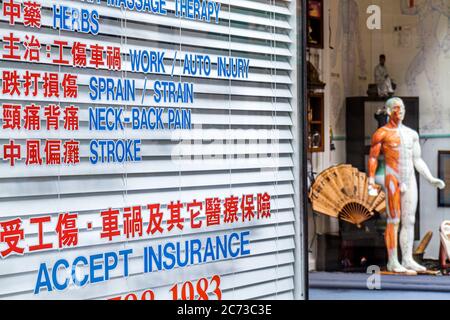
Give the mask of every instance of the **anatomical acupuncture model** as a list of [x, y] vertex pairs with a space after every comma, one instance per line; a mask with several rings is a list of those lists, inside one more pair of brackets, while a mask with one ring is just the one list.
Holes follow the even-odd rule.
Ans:
[[[376, 195], [375, 175], [378, 167], [378, 158], [381, 152], [385, 155], [385, 187], [387, 203], [387, 226], [385, 234], [385, 240], [388, 252], [388, 263], [387, 268], [389, 272], [414, 274], [418, 272], [425, 272], [426, 268], [414, 261], [413, 256], [414, 230], [415, 218], [418, 200], [418, 191], [414, 168], [434, 186], [440, 189], [445, 188], [445, 183], [433, 177], [428, 167], [421, 157], [421, 150], [418, 133], [402, 124], [405, 116], [405, 107], [403, 101], [399, 98], [392, 98], [386, 102], [386, 108], [389, 119], [388, 123], [377, 130], [373, 136], [369, 160], [369, 191], [370, 195]], [[402, 255], [402, 263], [399, 262], [397, 248], [400, 221], [402, 225], [400, 235], [400, 244]]]

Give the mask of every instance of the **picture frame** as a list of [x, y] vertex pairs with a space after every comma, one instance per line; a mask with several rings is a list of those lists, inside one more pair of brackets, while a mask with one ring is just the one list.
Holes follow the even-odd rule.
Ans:
[[308, 35], [307, 37], [308, 47], [315, 48], [323, 49], [324, 45], [324, 18], [323, 20], [324, 15], [323, 0], [308, 0], [308, 21], [307, 25], [308, 29]]
[[450, 207], [450, 151], [439, 151], [438, 156], [438, 177], [446, 183], [446, 188], [438, 191], [438, 207]]
[[315, 18], [319, 18], [319, 20], [322, 16], [322, 12], [323, 12], [322, 8], [322, 4], [321, 1], [316, 1], [312, 0], [310, 1], [309, 2], [309, 16]]

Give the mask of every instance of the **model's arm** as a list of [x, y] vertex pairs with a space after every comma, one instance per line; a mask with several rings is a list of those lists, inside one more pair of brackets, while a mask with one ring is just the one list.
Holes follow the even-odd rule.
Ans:
[[381, 130], [377, 130], [373, 136], [371, 146], [368, 165], [369, 184], [374, 186], [375, 182], [375, 176], [378, 165], [378, 158], [381, 152], [383, 136], [384, 136], [382, 131]]
[[419, 139], [417, 133], [413, 133], [415, 134], [414, 140], [413, 151], [413, 157], [414, 165], [417, 171], [428, 181], [434, 186], [440, 189], [444, 189], [445, 188], [445, 184], [442, 180], [434, 178], [429, 169], [427, 165], [422, 158], [421, 149]]

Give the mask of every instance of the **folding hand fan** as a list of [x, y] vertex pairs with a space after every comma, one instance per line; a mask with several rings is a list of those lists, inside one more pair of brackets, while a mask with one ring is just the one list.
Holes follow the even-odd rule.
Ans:
[[340, 219], [356, 225], [360, 228], [362, 223], [370, 219], [376, 212], [383, 213], [386, 209], [385, 194], [379, 185], [375, 186], [377, 193], [376, 197], [368, 195], [368, 176], [349, 165], [344, 165], [346, 164], [332, 167], [322, 172], [317, 178], [310, 190], [309, 195], [312, 205], [313, 210], [319, 213]]

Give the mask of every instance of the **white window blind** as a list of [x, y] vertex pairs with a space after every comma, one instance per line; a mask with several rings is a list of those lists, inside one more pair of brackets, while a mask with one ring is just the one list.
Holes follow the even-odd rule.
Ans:
[[[75, 132], [59, 131], [14, 131], [0, 129], [0, 141], [2, 145], [13, 139], [24, 146], [25, 139], [74, 139], [80, 141], [81, 164], [73, 166], [26, 166], [23, 158], [12, 168], [7, 161], [0, 161], [0, 221], [21, 217], [26, 222], [32, 217], [52, 215], [51, 223], [44, 225], [46, 241], [57, 243], [55, 229], [58, 213], [77, 212], [79, 221], [79, 247], [62, 250], [56, 249], [0, 259], [0, 299], [104, 299], [133, 292], [140, 293], [152, 288], [158, 299], [170, 299], [169, 291], [173, 284], [220, 274], [223, 299], [293, 299], [295, 292], [294, 276], [301, 271], [295, 269], [297, 227], [300, 210], [295, 198], [299, 177], [297, 139], [297, 76], [296, 5], [294, 1], [271, 0], [222, 0], [219, 24], [191, 21], [174, 17], [174, 1], [167, 1], [168, 16], [136, 12], [78, 1], [42, 1], [42, 27], [38, 29], [25, 28], [20, 21], [12, 28], [4, 16], [0, 22], [0, 39], [12, 32], [23, 40], [27, 34], [38, 36], [42, 46], [51, 45], [57, 40], [99, 45], [120, 47], [123, 55], [123, 71], [55, 66], [43, 53], [39, 64], [1, 60], [0, 70], [17, 70], [21, 75], [27, 70], [78, 74], [79, 98], [51, 100], [63, 106], [75, 105], [80, 108], [80, 130]], [[170, 76], [131, 72], [130, 50], [162, 50], [166, 51], [165, 70], [170, 70], [176, 54], [175, 78], [195, 84], [195, 104], [187, 106], [180, 104], [150, 104], [157, 107], [186, 107], [192, 109], [192, 130], [166, 131], [144, 131], [102, 132], [89, 130], [89, 107], [110, 106], [124, 106], [123, 102], [106, 101], [92, 102], [89, 96], [89, 78], [94, 75], [136, 80], [138, 98], [142, 93], [146, 79], [169, 80]], [[139, 254], [144, 246], [163, 244], [167, 241], [197, 239], [250, 229], [250, 256], [144, 274], [138, 254], [129, 261], [129, 278], [120, 277], [120, 270], [115, 270], [108, 281], [62, 292], [42, 292], [37, 296], [33, 292], [40, 263], [45, 262], [50, 265], [60, 258], [72, 259], [80, 255], [132, 248]], [[137, 240], [120, 237], [110, 242], [100, 239], [101, 221], [99, 212], [111, 208], [122, 208], [153, 203], [165, 204], [179, 200], [184, 203], [214, 197], [224, 198], [266, 192], [271, 195], [272, 218], [264, 220], [227, 225], [192, 230], [187, 223], [183, 231], [141, 238]], [[248, 79], [232, 80], [209, 76], [182, 76], [182, 62], [185, 53], [208, 54], [212, 58], [219, 56], [250, 58], [250, 71]], [[142, 139], [142, 161], [133, 163], [92, 165], [89, 161], [89, 142], [93, 139], [118, 139]], [[100, 32], [98, 36], [52, 29], [52, 4], [95, 8], [100, 14]], [[2, 104], [12, 103], [45, 105], [49, 103], [41, 94], [36, 97], [18, 97], [0, 96]], [[27, 243], [38, 243], [37, 227], [25, 224]], [[143, 105], [138, 100], [125, 105], [126, 110]], [[87, 221], [93, 223], [92, 230], [85, 229]], [[183, 218], [190, 220], [185, 212]]]

